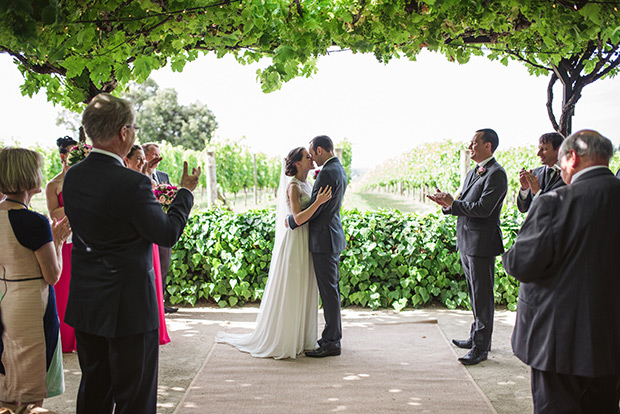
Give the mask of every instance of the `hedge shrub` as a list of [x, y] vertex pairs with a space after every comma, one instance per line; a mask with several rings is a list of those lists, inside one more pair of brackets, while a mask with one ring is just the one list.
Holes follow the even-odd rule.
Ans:
[[[343, 306], [358, 305], [374, 309], [390, 307], [400, 310], [406, 307], [418, 307], [437, 300], [450, 309], [461, 307], [470, 308], [466, 284], [456, 246], [456, 218], [438, 213], [423, 216], [415, 214], [403, 214], [396, 211], [362, 212], [354, 210], [343, 212], [342, 218], [349, 247], [342, 254], [340, 269], [340, 291]], [[190, 219], [182, 237], [173, 250], [167, 289], [172, 303], [183, 303], [193, 305], [199, 300], [213, 301], [223, 307], [259, 301], [262, 297], [268, 274], [274, 240], [274, 210], [255, 210], [239, 214], [218, 210], [196, 212]], [[519, 283], [505, 273], [499, 257], [496, 263], [495, 302], [515, 310]], [[505, 248], [511, 246], [524, 218], [515, 208], [505, 208], [502, 219]]]

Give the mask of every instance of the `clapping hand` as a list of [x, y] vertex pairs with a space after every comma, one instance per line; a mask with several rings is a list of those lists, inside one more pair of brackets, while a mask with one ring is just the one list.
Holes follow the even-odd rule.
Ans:
[[201, 167], [196, 168], [192, 168], [192, 174], [189, 174], [188, 169], [189, 169], [188, 164], [185, 160], [183, 166], [183, 173], [181, 179], [180, 186], [189, 190], [192, 191], [197, 187], [198, 181], [201, 174]]
[[519, 173], [519, 179], [521, 186], [521, 190], [525, 190], [529, 189], [529, 183], [527, 177], [528, 171], [524, 168], [522, 168]]
[[53, 219], [51, 225], [53, 240], [56, 245], [62, 245], [67, 239], [71, 233], [71, 229], [66, 215], [62, 220], [58, 221], [55, 219]]
[[320, 204], [324, 204], [326, 202], [330, 199], [331, 199], [332, 195], [331, 187], [328, 184], [327, 186], [320, 188], [316, 198], [319, 202]]
[[526, 176], [527, 182], [528, 180], [529, 187], [532, 193], [533, 194], [537, 194], [540, 189], [540, 183], [539, 179], [535, 175], [530, 172], [528, 172]]
[[145, 163], [142, 169], [142, 172], [150, 178], [153, 174], [155, 170], [156, 167], [163, 158], [161, 157], [156, 157], [146, 162]]
[[438, 204], [444, 208], [446, 208], [451, 207], [454, 200], [452, 196], [448, 193], [442, 192], [438, 189], [435, 190], [437, 191], [433, 194], [428, 194], [427, 197], [428, 198]]

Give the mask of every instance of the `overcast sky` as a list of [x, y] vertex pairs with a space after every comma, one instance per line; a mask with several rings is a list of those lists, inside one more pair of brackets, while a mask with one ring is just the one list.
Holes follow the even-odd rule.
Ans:
[[[548, 77], [530, 77], [523, 65], [513, 61], [507, 67], [483, 58], [474, 58], [465, 66], [449, 62], [441, 55], [423, 52], [415, 63], [404, 59], [394, 60], [386, 65], [377, 62], [372, 55], [354, 55], [348, 52], [336, 52], [320, 59], [317, 74], [309, 79], [295, 79], [274, 93], [263, 94], [256, 78], [257, 65], [243, 66], [229, 56], [219, 60], [210, 54], [188, 64], [182, 73], [175, 73], [165, 68], [152, 74], [152, 78], [163, 88], [176, 88], [182, 105], [198, 101], [208, 106], [215, 115], [219, 126], [215, 136], [237, 140], [244, 137], [251, 149], [273, 155], [283, 155], [291, 148], [304, 145], [315, 135], [327, 134], [336, 142], [346, 137], [353, 143], [353, 168], [369, 168], [425, 142], [449, 139], [468, 142], [476, 129], [489, 127], [498, 131], [501, 148], [519, 145], [535, 145], [541, 133], [552, 131], [545, 107]], [[54, 146], [55, 139], [68, 133], [54, 124], [59, 108], [47, 102], [43, 92], [33, 98], [22, 97], [19, 88], [23, 78], [8, 55], [0, 53], [0, 114], [3, 126], [0, 139], [14, 139], [26, 146], [37, 142], [47, 146]], [[616, 78], [597, 82], [586, 87], [577, 107], [572, 130], [592, 128], [609, 137], [617, 146], [620, 141], [620, 81]], [[562, 89], [556, 88], [559, 103]]]

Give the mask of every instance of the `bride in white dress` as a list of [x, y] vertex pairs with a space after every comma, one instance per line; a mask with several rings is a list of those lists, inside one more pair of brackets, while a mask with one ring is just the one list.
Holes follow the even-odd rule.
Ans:
[[304, 223], [320, 206], [331, 198], [331, 188], [327, 187], [320, 189], [315, 202], [310, 205], [312, 185], [306, 181], [309, 172], [313, 167], [313, 161], [305, 148], [300, 147], [291, 150], [286, 159], [278, 193], [278, 204], [276, 212], [276, 236], [269, 273], [254, 331], [246, 334], [219, 332], [216, 337], [216, 342], [229, 344], [255, 357], [294, 358], [305, 350], [316, 348], [318, 316], [318, 288], [308, 244], [308, 225], [306, 224], [294, 230], [287, 229], [284, 224], [286, 216], [292, 213], [297, 223]]

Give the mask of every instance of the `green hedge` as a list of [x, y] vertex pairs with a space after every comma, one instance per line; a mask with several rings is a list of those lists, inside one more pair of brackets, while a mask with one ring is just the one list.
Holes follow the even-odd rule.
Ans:
[[[355, 211], [343, 211], [342, 217], [349, 248], [343, 252], [340, 267], [340, 288], [343, 306], [357, 305], [374, 309], [390, 307], [400, 310], [406, 307], [418, 307], [437, 300], [450, 309], [470, 307], [466, 284], [456, 246], [456, 218], [438, 213], [424, 216], [390, 211], [364, 212]], [[182, 237], [173, 250], [167, 289], [172, 303], [184, 303], [193, 305], [199, 300], [213, 301], [223, 307], [259, 301], [262, 296], [268, 274], [274, 238], [274, 211], [258, 210], [238, 214], [217, 210], [194, 213]], [[496, 263], [495, 302], [515, 310], [519, 283], [505, 274], [499, 257]], [[505, 208], [501, 219], [506, 249], [511, 245], [525, 217], [514, 208]]]

